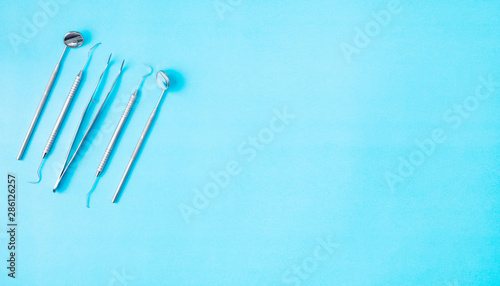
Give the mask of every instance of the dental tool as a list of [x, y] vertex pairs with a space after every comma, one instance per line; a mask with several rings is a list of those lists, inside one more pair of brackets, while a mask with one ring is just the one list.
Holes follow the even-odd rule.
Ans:
[[124, 173], [112, 199], [112, 203], [115, 203], [124, 182], [129, 172], [131, 167], [134, 162], [141, 147], [144, 141], [144, 139], [149, 130], [157, 112], [158, 108], [163, 96], [168, 88], [170, 83], [169, 79], [166, 73], [160, 70], [157, 74], [156, 78], [158, 86], [163, 90], [159, 99], [148, 120], [145, 126], [137, 144], [127, 165]]
[[83, 144], [94, 125], [103, 107], [106, 102], [108, 97], [114, 88], [115, 84], [117, 81], [122, 71], [124, 64], [125, 60], [123, 60], [119, 72], [116, 77], [110, 89], [104, 98], [97, 112], [93, 118], [89, 126], [83, 136], [79, 144], [68, 163], [67, 164], [60, 175], [53, 189], [53, 192], [56, 192], [57, 187], [68, 170]]
[[83, 44], [84, 40], [82, 35], [79, 32], [71, 31], [64, 36], [64, 41], [65, 47], [61, 56], [56, 66], [53, 71], [37, 108], [27, 133], [24, 139], [20, 150], [16, 158], [20, 161], [23, 156], [25, 150], [30, 140], [33, 131], [44, 108], [47, 99], [52, 89], [54, 83], [59, 71], [61, 62], [65, 54], [67, 47], [74, 48], [78, 48]]
[[153, 70], [150, 66], [150, 71], [142, 77], [140, 82], [137, 88], [130, 97], [130, 98], [122, 116], [120, 119], [112, 137], [107, 147], [103, 157], [98, 167], [96, 175], [92, 185], [90, 189], [86, 195], [86, 204], [88, 208], [89, 206], [90, 193], [93, 189], [97, 179], [104, 169], [109, 158], [114, 148], [116, 142], [119, 136], [124, 124], [135, 101], [137, 96], [138, 91], [145, 77], [152, 73]]
[[59, 130], [64, 120], [70, 105], [71, 105], [74, 96], [78, 88], [82, 78], [84, 75], [84, 71], [90, 59], [91, 54], [93, 49], [101, 43], [98, 43], [90, 49], [88, 53], [88, 57], [83, 67], [76, 77], [66, 100], [60, 113], [53, 129], [51, 133], [44, 149], [42, 156], [37, 172], [38, 177], [38, 181], [29, 183], [39, 183], [41, 180], [41, 167], [44, 160], [49, 153], [56, 138], [59, 132]]
[[[66, 155], [65, 160], [58, 178], [60, 178], [63, 174], [65, 170], [68, 163], [70, 153], [74, 146], [76, 137], [80, 130], [82, 125], [82, 123], [87, 114], [89, 110], [89, 108], [92, 102], [95, 102], [94, 97], [99, 86], [101, 82], [102, 78], [104, 74], [108, 68], [112, 54], [111, 53], [106, 64], [105, 68], [101, 74], [95, 87], [91, 95], [83, 112], [77, 125], [77, 127], [70, 144]], [[54, 190], [55, 192], [55, 187]], [[59, 179], [58, 180], [59, 183]]]

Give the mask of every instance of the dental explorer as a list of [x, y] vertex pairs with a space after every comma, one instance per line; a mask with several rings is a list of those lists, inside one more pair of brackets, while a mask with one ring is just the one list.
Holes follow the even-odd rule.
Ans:
[[[99, 86], [101, 82], [102, 78], [104, 74], [108, 68], [112, 54], [111, 53], [106, 64], [105, 68], [101, 74], [95, 87], [91, 95], [83, 112], [77, 125], [77, 127], [70, 144], [66, 155], [65, 160], [58, 178], [60, 178], [65, 170], [68, 163], [70, 153], [74, 146], [76, 137], [80, 130], [82, 125], [82, 123], [87, 114], [89, 110], [89, 108], [92, 102], [95, 102], [94, 97]], [[55, 192], [55, 187], [54, 190]]]
[[74, 48], [78, 48], [83, 44], [84, 40], [82, 35], [79, 32], [71, 31], [64, 36], [65, 47], [61, 56], [51, 75], [51, 76], [43, 94], [31, 123], [20, 150], [16, 158], [20, 161], [23, 156], [25, 150], [30, 140], [33, 131], [44, 108], [47, 99], [52, 89], [54, 83], [59, 71], [61, 62], [65, 54], [67, 47]]
[[145, 126], [137, 144], [127, 165], [124, 173], [112, 199], [112, 203], [116, 203], [115, 202], [119, 194], [123, 184], [129, 172], [131, 167], [134, 162], [141, 147], [143, 143], [145, 137], [149, 130], [157, 112], [158, 108], [163, 96], [168, 88], [170, 83], [169, 79], [166, 73], [160, 70], [157, 74], [156, 79], [158, 86], [163, 90], [159, 99], [148, 120]]
[[75, 94], [78, 88], [82, 78], [84, 75], [84, 71], [90, 59], [91, 54], [93, 49], [101, 43], [98, 43], [90, 49], [88, 53], [88, 57], [83, 67], [76, 77], [72, 86], [65, 102], [56, 122], [51, 133], [44, 149], [40, 163], [37, 172], [38, 177], [38, 181], [29, 183], [39, 183], [41, 180], [41, 167], [44, 160], [49, 153], [56, 138], [59, 132], [59, 130], [64, 120], [70, 105]]
[[124, 64], [125, 60], [123, 60], [119, 72], [116, 77], [110, 89], [104, 98], [97, 112], [93, 118], [89, 126], [83, 136], [79, 144], [68, 163], [67, 164], [60, 175], [53, 189], [53, 192], [55, 192], [59, 184], [71, 165], [73, 161], [77, 155], [79, 151], [87, 137], [93, 127], [95, 122], [101, 111], [108, 97], [114, 88], [115, 84], [117, 81], [122, 71]]
[[130, 98], [122, 116], [119, 121], [117, 126], [107, 147], [103, 157], [98, 167], [96, 175], [93, 183], [90, 189], [86, 195], [86, 204], [88, 208], [89, 206], [90, 194], [99, 176], [103, 170], [108, 160], [110, 155], [114, 148], [116, 141], [119, 136], [123, 126], [136, 99], [138, 91], [145, 77], [151, 74], [153, 70], [150, 66], [150, 71], [142, 77], [140, 82], [137, 88], [130, 97]]

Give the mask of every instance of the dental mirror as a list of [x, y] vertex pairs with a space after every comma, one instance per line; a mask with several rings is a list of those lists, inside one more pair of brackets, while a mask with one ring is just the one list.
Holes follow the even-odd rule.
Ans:
[[64, 37], [64, 42], [67, 47], [74, 48], [80, 47], [83, 44], [84, 40], [82, 35], [78, 32], [74, 31], [69, 31]]
[[74, 48], [80, 47], [84, 41], [83, 36], [78, 32], [74, 31], [70, 31], [64, 36], [64, 40], [65, 46], [63, 52], [60, 57], [58, 62], [52, 73], [38, 106], [27, 133], [24, 139], [20, 150], [16, 159], [20, 160], [23, 156], [26, 148], [30, 140], [32, 134], [37, 124], [48, 97], [51, 91], [56, 78], [58, 74], [60, 68], [60, 64], [65, 54], [67, 47]]
[[156, 79], [158, 86], [164, 91], [168, 89], [170, 82], [168, 77], [166, 73], [162, 71], [159, 71], [157, 74]]

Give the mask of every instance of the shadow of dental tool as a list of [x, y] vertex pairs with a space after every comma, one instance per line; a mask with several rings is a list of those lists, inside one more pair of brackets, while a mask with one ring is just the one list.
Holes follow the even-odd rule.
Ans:
[[150, 71], [142, 77], [140, 82], [138, 86], [131, 96], [126, 107], [122, 116], [120, 119], [116, 128], [107, 147], [103, 157], [98, 167], [96, 175], [94, 180], [90, 189], [86, 195], [86, 205], [88, 209], [89, 207], [90, 195], [99, 176], [103, 171], [114, 148], [116, 142], [119, 136], [123, 126], [135, 101], [137, 97], [138, 91], [142, 84], [145, 78], [153, 72], [153, 68], [149, 66]]
[[37, 173], [38, 177], [38, 181], [34, 182], [29, 182], [35, 184], [41, 182], [41, 169], [42, 163], [51, 150], [54, 142], [59, 132], [61, 126], [66, 116], [68, 110], [77, 91], [83, 76], [84, 76], [84, 71], [90, 59], [93, 49], [101, 44], [99, 42], [89, 50], [87, 59], [83, 67], [80, 71], [76, 77], [69, 93], [52, 131], [44, 149], [41, 161], [38, 168]]

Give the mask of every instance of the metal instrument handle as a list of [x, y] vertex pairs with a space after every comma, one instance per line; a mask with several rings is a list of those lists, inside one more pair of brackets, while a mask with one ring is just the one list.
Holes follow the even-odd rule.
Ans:
[[56, 137], [63, 122], [70, 105], [71, 105], [72, 100], [78, 88], [81, 81], [82, 75], [82, 71], [79, 71], [81, 72], [77, 75], [73, 84], [66, 100], [61, 111], [54, 127], [44, 149], [44, 154], [48, 154], [50, 151]]
[[145, 137], [148, 132], [154, 118], [157, 111], [157, 107], [156, 106], [149, 118], [137, 144], [129, 161], [126, 168], [118, 186], [112, 199], [113, 204], [116, 200], [119, 194], [121, 189], [124, 182], [127, 177], [132, 165], [136, 158], [139, 151], [140, 150], [143, 143]]
[[27, 133], [25, 137], [21, 148], [16, 159], [20, 160], [24, 153], [26, 147], [31, 137], [33, 131], [37, 123], [43, 109], [45, 105], [47, 99], [52, 89], [52, 87], [58, 74], [60, 68], [60, 64], [65, 53], [67, 47], [65, 47], [63, 52], [51, 75], [51, 76], [43, 94], [31, 123]]
[[106, 164], [117, 140], [123, 126], [135, 101], [136, 97], [137, 91], [132, 94], [121, 118], [109, 143], [102, 159], [98, 167], [97, 173], [98, 172], [99, 173], [103, 171]]

